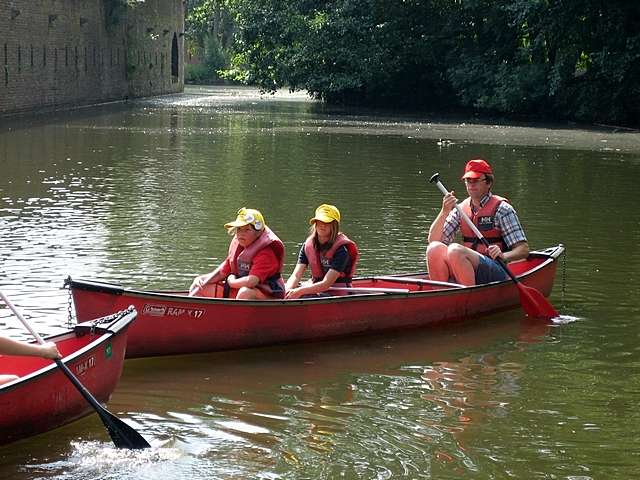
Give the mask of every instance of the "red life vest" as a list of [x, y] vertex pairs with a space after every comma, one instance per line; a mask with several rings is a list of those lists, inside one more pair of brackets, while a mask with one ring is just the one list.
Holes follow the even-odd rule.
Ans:
[[324, 253], [320, 253], [314, 246], [314, 236], [309, 236], [306, 240], [304, 246], [304, 251], [310, 265], [312, 279], [314, 283], [321, 281], [331, 267], [331, 261], [338, 248], [345, 246], [351, 258], [352, 264], [347, 272], [340, 272], [339, 278], [341, 282], [349, 283], [354, 275], [359, 257], [359, 252], [356, 244], [345, 235], [339, 232], [335, 241], [330, 249]]
[[[490, 244], [499, 244], [503, 252], [509, 250], [503, 238], [501, 229], [495, 226], [495, 215], [499, 206], [503, 201], [508, 203], [507, 199], [492, 193], [487, 203], [474, 213], [472, 213], [470, 197], [466, 199], [459, 205]], [[461, 217], [461, 222], [460, 227], [463, 238], [463, 245], [477, 251], [482, 254], [486, 254], [486, 248], [482, 242], [478, 239], [473, 231]]]
[[230, 244], [228, 252], [228, 258], [231, 269], [231, 273], [239, 277], [243, 277], [249, 274], [254, 256], [264, 248], [273, 248], [279, 263], [278, 272], [270, 278], [266, 279], [266, 283], [258, 285], [255, 287], [268, 294], [272, 294], [274, 289], [271, 284], [275, 282], [284, 294], [284, 282], [281, 274], [284, 266], [285, 248], [283, 243], [273, 231], [269, 227], [265, 226], [262, 234], [252, 243], [246, 248], [241, 247], [238, 242], [235, 235]]

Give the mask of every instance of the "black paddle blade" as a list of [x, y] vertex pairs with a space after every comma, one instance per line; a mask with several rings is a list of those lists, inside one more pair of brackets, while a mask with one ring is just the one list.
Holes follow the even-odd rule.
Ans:
[[150, 448], [151, 446], [138, 432], [121, 420], [107, 410], [102, 408], [98, 413], [103, 423], [106, 427], [111, 438], [116, 448], [137, 449], [141, 449]]
[[80, 393], [95, 410], [98, 414], [106, 427], [115, 447], [120, 448], [137, 449], [150, 448], [148, 442], [136, 431], [118, 418], [101, 405], [85, 387], [80, 382], [64, 363], [60, 359], [56, 359], [55, 362]]
[[543, 295], [537, 290], [531, 287], [527, 287], [520, 282], [517, 282], [521, 303], [526, 313], [531, 317], [547, 319], [548, 320], [559, 316], [559, 313]]

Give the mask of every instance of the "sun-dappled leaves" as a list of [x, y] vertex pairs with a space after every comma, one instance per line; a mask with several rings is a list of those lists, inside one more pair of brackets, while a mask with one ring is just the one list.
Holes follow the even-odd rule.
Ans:
[[315, 97], [327, 101], [441, 111], [468, 109], [488, 113], [530, 115], [595, 122], [640, 123], [640, 4], [621, 0], [467, 0], [461, 1], [439, 0], [288, 0], [190, 0], [193, 7], [189, 18], [202, 28], [208, 23], [207, 15], [223, 10], [234, 20], [231, 64], [223, 74], [228, 78], [255, 84], [265, 91], [281, 89], [306, 90]]

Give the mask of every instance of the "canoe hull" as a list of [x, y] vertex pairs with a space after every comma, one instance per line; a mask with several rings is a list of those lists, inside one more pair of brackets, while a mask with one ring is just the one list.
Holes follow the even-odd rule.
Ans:
[[[300, 300], [242, 301], [218, 298], [187, 297], [182, 293], [136, 291], [105, 283], [68, 279], [68, 284], [72, 293], [78, 321], [119, 310], [128, 305], [133, 305], [138, 312], [138, 318], [130, 330], [126, 358], [205, 352], [255, 347], [272, 344], [305, 341], [395, 329], [415, 328], [466, 319], [520, 307], [518, 288], [511, 281], [461, 288], [438, 288], [401, 283], [407, 275], [397, 276], [398, 281], [379, 280], [375, 277], [355, 279], [353, 286], [383, 289], [403, 288], [402, 293], [363, 293]], [[548, 296], [552, 290], [558, 259], [563, 250], [562, 245], [545, 251], [530, 265], [520, 265], [521, 281]], [[425, 277], [425, 274], [415, 274], [410, 278]]]
[[[0, 372], [20, 375], [19, 380], [0, 386], [0, 444], [4, 444], [51, 430], [94, 412], [92, 408], [55, 364], [49, 360], [33, 357], [0, 356]], [[121, 376], [127, 343], [127, 330], [137, 313], [131, 310], [121, 314], [112, 320], [93, 329], [90, 322], [77, 325], [74, 330], [44, 339], [56, 343], [63, 356], [62, 361], [99, 402], [107, 403]]]

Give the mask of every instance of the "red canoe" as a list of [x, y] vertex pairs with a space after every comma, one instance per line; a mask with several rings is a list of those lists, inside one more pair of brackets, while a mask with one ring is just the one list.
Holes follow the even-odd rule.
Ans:
[[[132, 305], [138, 310], [138, 317], [129, 334], [127, 358], [191, 353], [244, 348], [280, 343], [312, 340], [386, 330], [419, 327], [466, 319], [520, 307], [519, 288], [510, 280], [469, 287], [429, 280], [426, 273], [354, 278], [352, 289], [334, 290], [335, 296], [285, 300], [244, 301], [221, 298], [187, 297], [186, 292], [152, 292], [127, 289], [117, 285], [93, 281], [67, 279], [66, 284], [72, 292], [78, 322], [104, 315]], [[562, 244], [533, 254], [526, 260], [511, 263], [510, 268], [523, 284], [536, 289], [547, 297], [551, 292], [557, 267], [557, 260], [564, 250]], [[217, 294], [222, 298], [222, 287]]]
[[[53, 429], [89, 414], [95, 411], [56, 365], [50, 360], [35, 357], [13, 356], [0, 356], [0, 373], [19, 375], [17, 380], [0, 386], [0, 444], [4, 444]], [[108, 401], [121, 375], [127, 341], [128, 326], [136, 317], [135, 309], [128, 309], [105, 318], [79, 324], [71, 331], [46, 338], [50, 342], [55, 342], [63, 356], [62, 361], [99, 402], [104, 403]]]

